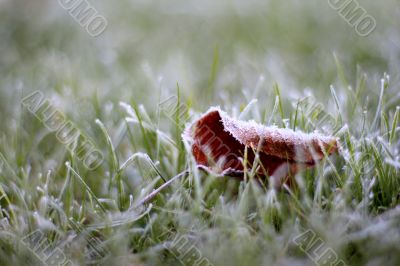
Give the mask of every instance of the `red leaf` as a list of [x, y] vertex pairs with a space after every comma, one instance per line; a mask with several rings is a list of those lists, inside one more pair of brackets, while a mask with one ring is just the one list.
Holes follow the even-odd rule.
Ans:
[[330, 155], [338, 151], [339, 144], [337, 139], [333, 137], [325, 136], [315, 133], [307, 134], [293, 131], [289, 129], [283, 129], [275, 127], [267, 127], [252, 121], [247, 122], [238, 120], [230, 117], [218, 108], [212, 108], [186, 129], [183, 135], [184, 140], [188, 142], [191, 146], [192, 152], [198, 166], [219, 175], [226, 175], [243, 176], [244, 171], [243, 167], [246, 149], [247, 147], [247, 168], [251, 169], [258, 150], [260, 167], [257, 170], [257, 174], [263, 177], [272, 176], [281, 182], [284, 178], [294, 174], [304, 168], [311, 167], [324, 158], [325, 154]]

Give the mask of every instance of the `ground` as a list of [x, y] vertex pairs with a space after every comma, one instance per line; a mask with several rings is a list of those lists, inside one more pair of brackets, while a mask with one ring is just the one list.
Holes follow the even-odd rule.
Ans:
[[[25, 0], [1, 0], [0, 8], [0, 265], [161, 265], [400, 265], [400, 156], [400, 75], [400, 9], [397, 1], [268, 0], [232, 1], [143, 1], [139, 0], [101, 1], [75, 1], [82, 9], [71, 7], [73, 1]], [[296, 186], [276, 188], [259, 182], [250, 168], [244, 179], [216, 176], [197, 169], [189, 148], [180, 135], [187, 126], [211, 106], [219, 106], [233, 117], [308, 133], [315, 131], [340, 138], [341, 153], [325, 159], [314, 168], [296, 174]]]

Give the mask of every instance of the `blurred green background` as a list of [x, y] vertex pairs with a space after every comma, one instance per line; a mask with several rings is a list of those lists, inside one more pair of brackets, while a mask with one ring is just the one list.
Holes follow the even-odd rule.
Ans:
[[[304, 94], [304, 88], [310, 88], [316, 96], [324, 97], [329, 90], [329, 85], [336, 83], [337, 75], [334, 53], [344, 66], [347, 77], [354, 82], [358, 67], [368, 74], [371, 80], [378, 79], [387, 71], [395, 82], [398, 78], [400, 41], [399, 28], [399, 6], [397, 1], [360, 1], [360, 5], [377, 20], [377, 27], [369, 37], [360, 37], [326, 1], [311, 0], [305, 1], [165, 1], [120, 1], [113, 3], [106, 1], [93, 1], [89, 2], [108, 20], [108, 27], [100, 37], [92, 37], [55, 1], [1, 0], [0, 5], [0, 61], [2, 110], [1, 115], [13, 113], [12, 99], [18, 98], [18, 87], [25, 91], [39, 89], [58, 94], [67, 107], [73, 108], [70, 97], [76, 100], [90, 98], [95, 90], [101, 102], [131, 98], [151, 108], [156, 97], [173, 94], [178, 83], [185, 98], [192, 99], [197, 110], [202, 110], [212, 104], [237, 103], [243, 104], [255, 97], [267, 97], [274, 81], [279, 84], [285, 98], [297, 98]], [[265, 81], [259, 84], [261, 76]]]

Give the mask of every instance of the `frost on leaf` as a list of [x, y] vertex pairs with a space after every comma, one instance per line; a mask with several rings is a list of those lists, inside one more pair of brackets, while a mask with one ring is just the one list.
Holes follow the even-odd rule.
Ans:
[[195, 122], [186, 128], [183, 138], [190, 146], [195, 160], [198, 166], [219, 175], [226, 175], [243, 176], [245, 168], [250, 169], [255, 165], [256, 173], [261, 177], [271, 176], [280, 183], [285, 178], [293, 175], [302, 169], [314, 166], [316, 162], [320, 161], [326, 156], [337, 152], [339, 145], [337, 138], [328, 136], [324, 136], [316, 133], [307, 134], [287, 129], [265, 126], [252, 121], [241, 121], [230, 117], [224, 112], [218, 108], [213, 107]]

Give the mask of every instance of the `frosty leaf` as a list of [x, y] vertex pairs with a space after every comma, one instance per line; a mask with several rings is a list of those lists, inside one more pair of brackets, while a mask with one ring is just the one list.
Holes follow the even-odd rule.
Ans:
[[183, 135], [183, 139], [191, 145], [192, 152], [198, 166], [215, 173], [219, 175], [243, 175], [245, 162], [248, 169], [252, 168], [258, 153], [260, 166], [258, 167], [257, 174], [264, 176], [273, 176], [279, 179], [294, 174], [303, 168], [312, 167], [317, 162], [323, 159], [326, 155], [330, 155], [337, 152], [339, 144], [336, 138], [315, 133], [307, 134], [286, 129], [265, 126], [252, 121], [241, 121], [230, 117], [224, 112], [218, 108], [213, 107], [200, 118], [186, 129]]

